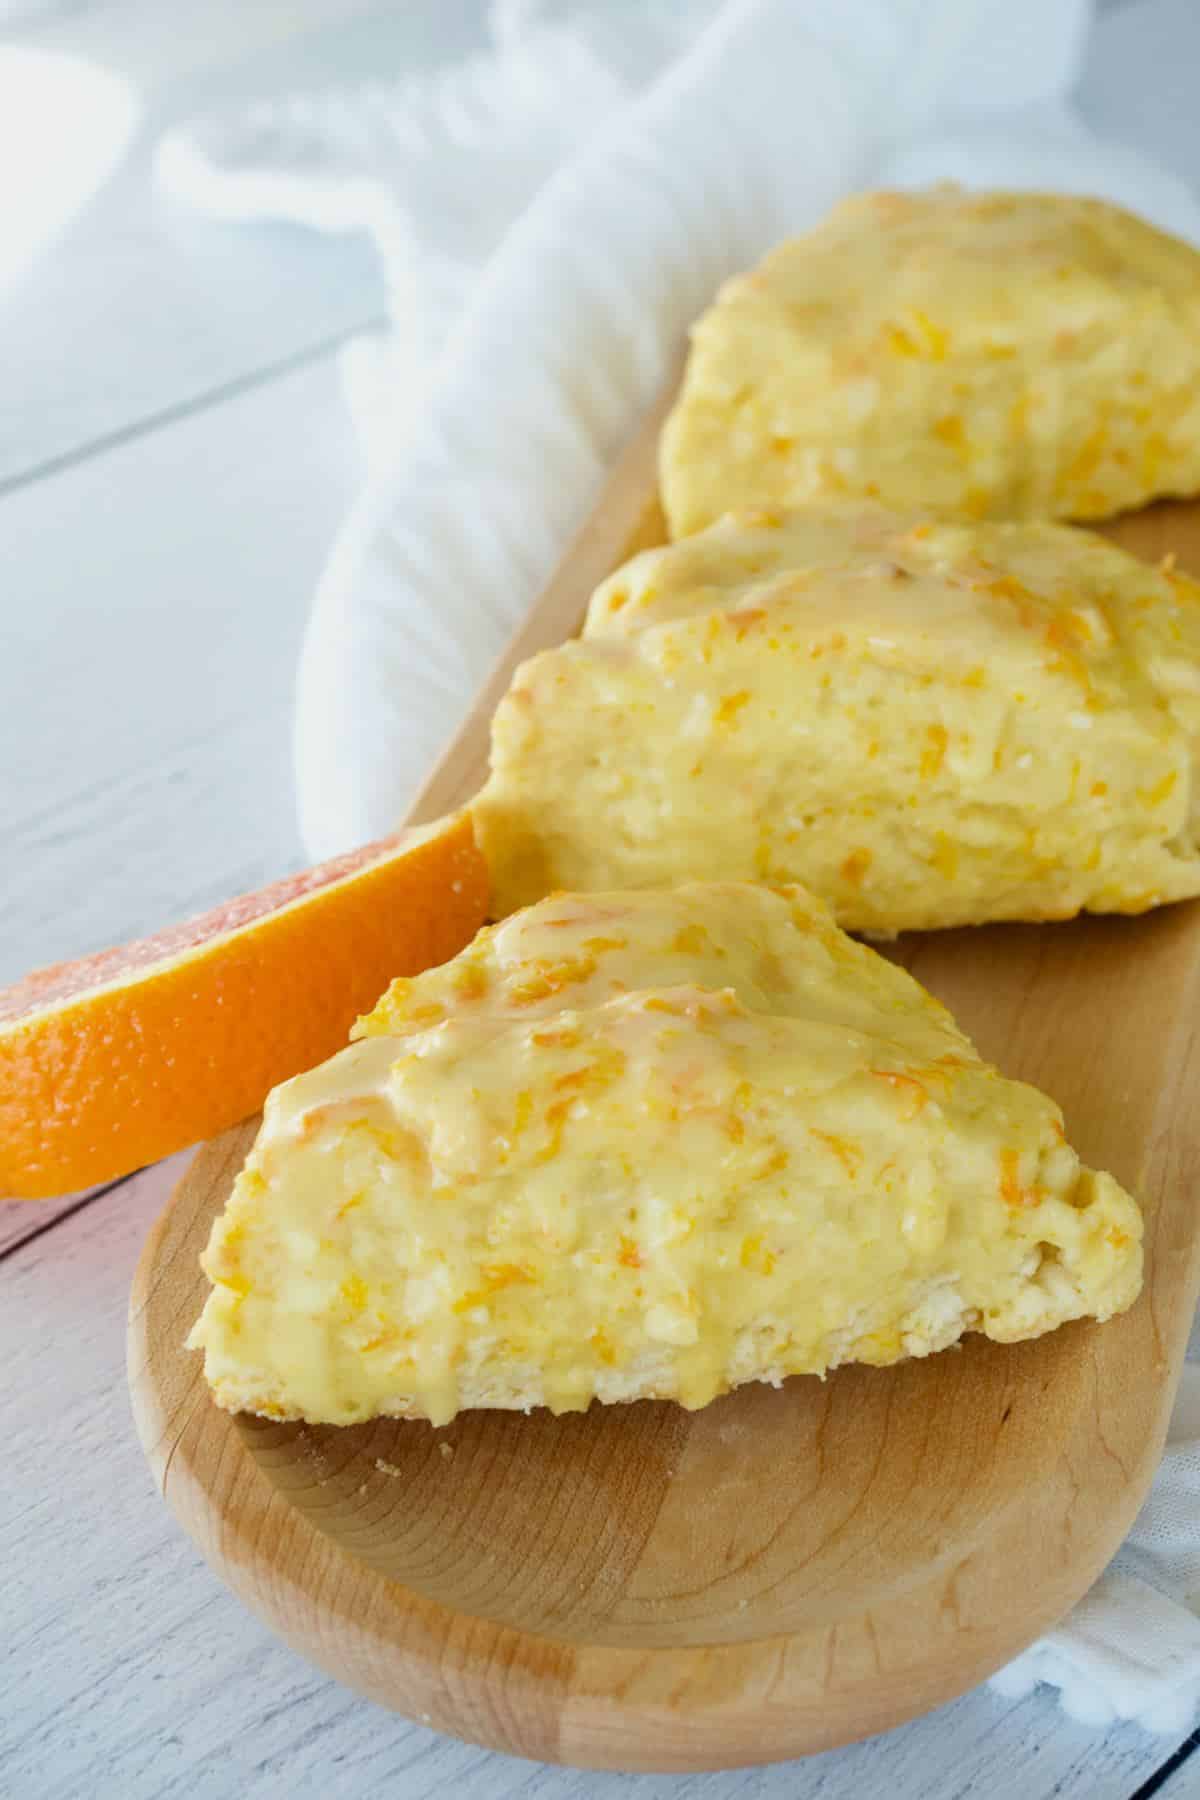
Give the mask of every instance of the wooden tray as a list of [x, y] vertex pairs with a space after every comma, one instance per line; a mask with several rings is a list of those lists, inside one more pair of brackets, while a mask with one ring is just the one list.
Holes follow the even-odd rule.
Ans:
[[[134, 1281], [129, 1332], [130, 1383], [141, 1441], [168, 1502], [218, 1574], [304, 1655], [367, 1695], [446, 1732], [531, 1757], [609, 1768], [683, 1770], [765, 1762], [828, 1748], [891, 1726], [956, 1695], [1011, 1658], [1081, 1597], [1126, 1533], [1156, 1467], [1200, 1283], [1200, 1237], [1194, 1222], [1200, 909], [1187, 904], [1133, 920], [982, 929], [901, 940], [897, 953], [1007, 1073], [1041, 1084], [1063, 1104], [1071, 1139], [1088, 1162], [1111, 1169], [1143, 1199], [1149, 1232], [1147, 1289], [1132, 1312], [1104, 1327], [1072, 1326], [1036, 1342], [1002, 1348], [977, 1339], [926, 1361], [744, 1388], [698, 1413], [646, 1402], [564, 1417], [471, 1412], [441, 1430], [399, 1421], [347, 1429], [284, 1425], [218, 1412], [183, 1341], [205, 1295], [197, 1258], [257, 1127], [252, 1121], [202, 1149], [147, 1244]], [[660, 407], [619, 462], [599, 505], [418, 801], [415, 821], [452, 809], [477, 790], [486, 768], [488, 719], [516, 660], [575, 631], [591, 589], [632, 544], [657, 541], [654, 454]], [[1132, 550], [1200, 568], [1200, 506], [1155, 507], [1112, 528]]]

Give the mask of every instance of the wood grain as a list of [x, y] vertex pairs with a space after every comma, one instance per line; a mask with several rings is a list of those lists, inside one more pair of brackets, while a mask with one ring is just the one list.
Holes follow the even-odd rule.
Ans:
[[121, 1322], [141, 1242], [168, 1198], [173, 1170], [164, 1165], [134, 1178], [18, 1252], [0, 1269], [0, 1366], [5, 1370], [5, 1477], [0, 1483], [0, 1542], [4, 1547], [5, 1674], [0, 1720], [0, 1791], [16, 1800], [535, 1800], [804, 1800], [1013, 1800], [1127, 1800], [1180, 1737], [1156, 1738], [1130, 1727], [1098, 1731], [1070, 1722], [1047, 1692], [1016, 1703], [981, 1691], [887, 1737], [809, 1761], [729, 1777], [643, 1778], [549, 1769], [482, 1752], [368, 1703], [311, 1667], [255, 1619], [203, 1562], [156, 1493], [131, 1427], [123, 1367]]
[[[0, 829], [4, 875], [0, 906], [0, 983], [16, 979], [32, 966], [124, 941], [264, 883], [304, 862], [293, 816], [290, 707], [305, 607], [338, 520], [354, 494], [360, 466], [332, 357], [0, 499], [0, 555], [23, 605], [11, 631], [12, 654], [0, 658]], [[86, 581], [80, 578], [79, 543], [88, 546]]]
[[[13, 817], [0, 823], [8, 891], [21, 878], [19, 919], [4, 910], [3, 954], [11, 973], [74, 947], [112, 940], [281, 873], [300, 853], [291, 825], [290, 692], [278, 628], [303, 610], [317, 563], [294, 527], [328, 538], [344, 481], [324, 477], [310, 450], [342, 430], [334, 382], [298, 425], [289, 402], [271, 442], [257, 425], [248, 443], [239, 401], [180, 422], [178, 409], [319, 335], [333, 305], [373, 309], [366, 257], [278, 232], [201, 226], [181, 239], [177, 220], [145, 200], [144, 164], [101, 223], [48, 252], [33, 295], [5, 294], [9, 378], [0, 453], [9, 472], [126, 429], [146, 403], [160, 424], [126, 457], [94, 460], [97, 479], [82, 500], [73, 471], [44, 479], [42, 522], [8, 535], [28, 495], [0, 497], [7, 588], [21, 598], [10, 665], [21, 672], [33, 640], [66, 655], [99, 615], [123, 615], [130, 593], [159, 592], [163, 616], [186, 634], [222, 594], [242, 595], [245, 619], [212, 632], [219, 656], [148, 652], [139, 620], [119, 620], [96, 688], [73, 683], [62, 737], [51, 685], [21, 679], [5, 709], [13, 744], [40, 744], [7, 787], [42, 818], [16, 850]], [[836, 1800], [887, 1795], [893, 1800], [1130, 1800], [1175, 1745], [1129, 1726], [1100, 1731], [1071, 1722], [1048, 1690], [1016, 1703], [979, 1691], [899, 1731], [823, 1757], [737, 1776], [633, 1777], [544, 1769], [479, 1751], [381, 1710], [316, 1673], [249, 1616], [202, 1562], [154, 1493], [129, 1426], [119, 1325], [141, 1239], [166, 1198], [167, 1169], [141, 1175], [17, 1250], [0, 1271], [0, 1365], [5, 1369], [5, 1479], [0, 1482], [0, 1539], [6, 1548], [0, 1788], [21, 1796], [118, 1796], [125, 1800], [296, 1800], [383, 1794], [406, 1800]], [[1197, 165], [1190, 11], [1133, 4], [1098, 23], [1083, 91], [1091, 123], [1185, 171]], [[213, 0], [190, 21], [147, 0], [62, 0], [63, 32], [51, 47], [129, 72], [162, 118], [156, 83], [214, 42], [229, 61], [185, 106], [220, 105], [264, 87], [263, 69], [238, 73], [235, 29], [257, 38], [260, 16], [281, 8]], [[394, 6], [383, 6], [364, 68], [403, 67]], [[136, 555], [146, 520], [181, 544], [164, 586], [157, 558], [143, 571]], [[264, 455], [293, 496], [291, 518], [260, 499]], [[413, 10], [449, 32], [474, 0], [447, 0]], [[265, 695], [243, 689], [245, 668], [272, 656], [282, 670]], [[147, 265], [179, 260], [199, 270], [192, 296]], [[283, 270], [284, 307], [262, 305], [266, 261]], [[75, 555], [76, 579], [43, 580], [64, 545]], [[1176, 1772], [1161, 1795], [1194, 1794], [1196, 1763]], [[301, 86], [328, 83], [332, 42]], [[295, 0], [294, 20], [338, 7]], [[60, 742], [74, 753], [45, 763], [44, 750]], [[252, 402], [269, 409], [274, 386]]]
[[[694, 1415], [664, 1403], [593, 1409], [583, 1417], [468, 1413], [443, 1430], [391, 1421], [345, 1431], [220, 1415], [180, 1343], [204, 1296], [196, 1259], [255, 1133], [251, 1122], [203, 1150], [143, 1253], [130, 1316], [131, 1383], [142, 1440], [178, 1517], [237, 1592], [308, 1656], [370, 1696], [478, 1743], [582, 1766], [679, 1770], [731, 1766], [810, 1753], [874, 1733], [949, 1699], [1002, 1664], [1064, 1613], [1103, 1568], [1131, 1523], [1156, 1466], [1200, 1284], [1200, 1242], [1192, 1217], [1199, 1144], [1187, 1100], [1199, 1075], [1200, 907], [1186, 904], [1139, 919], [1093, 919], [1056, 927], [1000, 927], [901, 939], [896, 954], [951, 1007], [988, 1057], [1057, 1096], [1078, 1150], [1138, 1192], [1147, 1212], [1149, 1280], [1136, 1308], [1105, 1327], [1076, 1325], [1036, 1342], [1000, 1348], [980, 1340], [926, 1361], [744, 1388]], [[416, 804], [421, 818], [469, 799], [482, 775], [490, 709], [515, 661], [577, 627], [588, 592], [639, 532], [652, 531], [654, 415], [623, 456], [602, 501]], [[1113, 528], [1131, 546], [1200, 566], [1200, 508], [1171, 506]]]
[[[244, 106], [439, 71], [487, 48], [485, 21], [477, 0], [440, 0], [437, 5], [398, 6], [382, 0], [216, 0], [185, 14], [145, 0], [64, 0], [60, 16], [26, 32], [27, 44], [81, 64], [95, 64], [128, 83], [143, 126], [114, 175], [36, 261], [3, 291], [7, 380], [0, 422], [0, 487], [27, 482], [112, 442], [162, 428], [195, 407], [212, 405], [386, 321], [387, 297], [377, 250], [364, 234], [301, 230], [267, 221], [245, 224], [209, 220], [159, 191], [152, 162], [161, 133], [191, 117], [228, 114]], [[222, 458], [213, 462], [204, 490], [235, 481], [250, 459], [232, 435]]]
[[0, 1262], [12, 1254], [23, 1244], [47, 1231], [57, 1220], [68, 1217], [115, 1184], [106, 1183], [51, 1200], [31, 1203], [25, 1199], [0, 1196]]

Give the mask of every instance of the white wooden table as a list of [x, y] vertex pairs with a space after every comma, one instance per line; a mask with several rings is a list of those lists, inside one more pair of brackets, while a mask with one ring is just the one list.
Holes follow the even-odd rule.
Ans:
[[[480, 40], [480, 0], [213, 0], [178, 6], [163, 0], [21, 0], [0, 13], [27, 19], [8, 39], [96, 58], [132, 80], [142, 108], [142, 130], [125, 162], [72, 226], [0, 300], [4, 376], [0, 397], [0, 847], [0, 978], [155, 927], [299, 864], [290, 782], [289, 708], [295, 652], [314, 578], [361, 473], [335, 374], [336, 346], [379, 321], [383, 299], [367, 249], [282, 229], [228, 230], [172, 215], [148, 189], [148, 147], [165, 121], [222, 99], [455, 57]], [[432, 1735], [339, 1689], [268, 1635], [210, 1573], [161, 1505], [135, 1442], [124, 1388], [123, 1317], [134, 1261], [179, 1161], [79, 1200], [0, 1208], [0, 1384], [7, 1451], [0, 1487], [0, 1795], [23, 1799], [187, 1796], [191, 1800], [558, 1796], [899, 1800], [1119, 1800], [1200, 1793], [1198, 1741], [1151, 1738], [1130, 1727], [1098, 1733], [1068, 1722], [1045, 1694], [1015, 1705], [981, 1692], [882, 1740], [773, 1770], [683, 1778], [587, 1775], [516, 1762]], [[1170, 120], [1176, 157], [1200, 172], [1200, 133], [1191, 86], [1200, 40], [1193, 31], [1190, 57], [1167, 58], [1157, 117]], [[1120, 73], [1139, 49], [1126, 12], [1111, 11], [1085, 96], [1101, 121], [1120, 102]]]

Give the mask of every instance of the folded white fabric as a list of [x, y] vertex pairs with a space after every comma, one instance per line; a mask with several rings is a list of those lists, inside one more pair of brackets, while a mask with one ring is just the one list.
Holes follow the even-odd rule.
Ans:
[[[230, 220], [282, 215], [323, 229], [370, 231], [384, 259], [394, 323], [389, 337], [347, 352], [346, 379], [368, 454], [369, 484], [336, 543], [310, 618], [299, 677], [294, 748], [302, 833], [317, 858], [390, 830], [585, 511], [615, 450], [661, 383], [675, 348], [720, 281], [858, 185], [956, 178], [975, 185], [1031, 186], [1108, 194], [1200, 243], [1200, 208], [1184, 183], [1141, 154], [1092, 137], [1065, 103], [1079, 70], [1092, 8], [1082, 0], [808, 0], [576, 0], [496, 0], [488, 53], [424, 85], [408, 80], [201, 121], [172, 133], [160, 147], [159, 177], [179, 197]], [[1121, 1556], [1072, 1616], [995, 1680], [1010, 1694], [1049, 1681], [1080, 1719], [1135, 1718], [1152, 1730], [1179, 1730], [1200, 1700], [1200, 1371], [1188, 1369], [1160, 1478]]]

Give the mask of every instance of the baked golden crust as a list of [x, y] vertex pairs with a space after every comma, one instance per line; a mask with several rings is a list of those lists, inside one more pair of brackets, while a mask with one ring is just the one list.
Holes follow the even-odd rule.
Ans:
[[580, 1408], [590, 1401], [668, 1396], [694, 1408], [740, 1382], [932, 1353], [974, 1329], [1002, 1341], [1033, 1336], [1079, 1316], [1106, 1317], [1131, 1303], [1141, 1282], [1140, 1213], [1111, 1177], [1081, 1168], [1050, 1099], [987, 1068], [942, 1007], [905, 973], [839, 932], [825, 908], [802, 891], [706, 883], [674, 892], [554, 897], [486, 932], [447, 966], [393, 986], [347, 1051], [271, 1095], [261, 1133], [203, 1258], [213, 1289], [192, 1337], [219, 1405], [342, 1424], [385, 1413], [444, 1422], [465, 1406]]
[[660, 476], [672, 536], [694, 532], [734, 507], [853, 495], [973, 516], [1096, 518], [1141, 505], [1152, 497], [1200, 491], [1200, 252], [1117, 207], [1096, 200], [1028, 193], [971, 194], [946, 186], [925, 192], [865, 194], [845, 201], [814, 232], [778, 247], [756, 270], [731, 280], [695, 327], [683, 389], [662, 437]]
[[1196, 766], [1200, 735], [1200, 587], [1169, 569], [1154, 569], [1088, 532], [1048, 523], [939, 522], [857, 501], [784, 513], [747, 512], [632, 562], [596, 591], [582, 638], [524, 663], [494, 717], [491, 778], [473, 809], [500, 914], [555, 890], [655, 886], [711, 877], [803, 882], [831, 904], [843, 927], [881, 934], [994, 920], [1065, 918], [1081, 910], [1134, 912], [1200, 892]]

